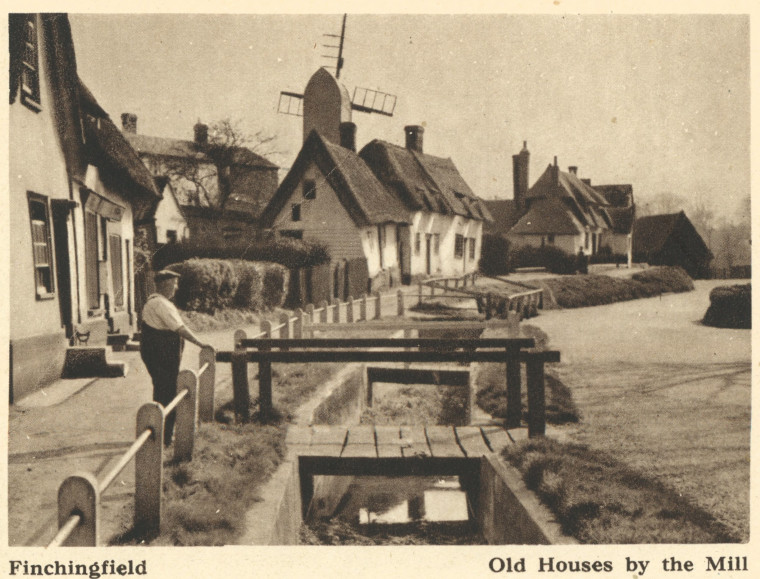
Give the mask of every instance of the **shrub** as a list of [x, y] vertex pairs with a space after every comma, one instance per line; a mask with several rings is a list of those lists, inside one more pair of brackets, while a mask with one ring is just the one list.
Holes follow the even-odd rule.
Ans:
[[203, 259], [194, 258], [181, 263], [173, 264], [170, 268], [181, 275], [176, 296], [175, 302], [180, 309], [213, 314], [218, 310], [232, 308], [255, 310], [274, 307], [281, 304], [284, 293], [284, 268], [275, 264], [262, 264], [241, 260]]
[[633, 275], [632, 279], [646, 285], [649, 291], [653, 291], [652, 295], [657, 293], [690, 291], [694, 289], [694, 285], [692, 280], [683, 268], [676, 266], [664, 266], [660, 267], [651, 268]]
[[541, 247], [523, 246], [511, 251], [508, 260], [512, 270], [521, 267], [543, 267], [552, 273], [561, 274], [572, 274], [578, 269], [577, 257], [557, 247], [548, 245]]
[[705, 325], [721, 328], [751, 329], [751, 283], [742, 285], [722, 286], [714, 288], [710, 294], [710, 305], [706, 312], [703, 321]]
[[510, 251], [510, 242], [500, 235], [484, 234], [482, 238], [482, 246], [481, 257], [479, 263], [479, 269], [482, 274], [492, 276], [508, 274], [510, 269], [509, 259]]
[[330, 261], [330, 256], [325, 246], [291, 238], [278, 237], [273, 239], [251, 242], [247, 244], [234, 244], [219, 246], [200, 245], [191, 241], [183, 241], [165, 245], [153, 254], [153, 268], [158, 271], [172, 264], [186, 261], [193, 258], [224, 259], [279, 263], [289, 269], [295, 269], [309, 267]]

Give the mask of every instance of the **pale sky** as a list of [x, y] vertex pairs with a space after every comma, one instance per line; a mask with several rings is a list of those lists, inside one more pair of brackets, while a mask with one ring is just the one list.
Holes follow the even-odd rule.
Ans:
[[[662, 193], [713, 200], [716, 213], [731, 218], [750, 189], [749, 18], [741, 15], [564, 15], [348, 15], [344, 53], [345, 65], [340, 78], [352, 94], [355, 86], [371, 88], [398, 95], [393, 118], [354, 112], [358, 148], [377, 137], [403, 146], [403, 127], [408, 124], [425, 125], [425, 152], [451, 158], [476, 194], [484, 198], [512, 198], [512, 156], [528, 140], [531, 186], [556, 155], [563, 170], [569, 165], [579, 165], [579, 175], [597, 184], [631, 183], [638, 202]], [[119, 127], [121, 112], [137, 113], [139, 134], [190, 139], [195, 121], [211, 122], [227, 117], [240, 120], [245, 131], [277, 134], [280, 154], [271, 160], [288, 168], [302, 145], [301, 118], [277, 114], [279, 90], [301, 92], [317, 67], [330, 64], [321, 45], [333, 42], [321, 35], [340, 33], [341, 15], [70, 15], [80, 75]]]

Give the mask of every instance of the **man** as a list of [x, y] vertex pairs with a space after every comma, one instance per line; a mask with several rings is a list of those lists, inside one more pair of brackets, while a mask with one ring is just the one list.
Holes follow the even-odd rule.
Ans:
[[[170, 301], [175, 295], [180, 275], [170, 270], [162, 270], [155, 275], [156, 293], [150, 295], [143, 309], [140, 348], [141, 356], [153, 381], [153, 400], [166, 407], [176, 395], [176, 386], [184, 339], [202, 348], [210, 345], [200, 341], [185, 325], [175, 305]], [[165, 420], [164, 433], [164, 445], [171, 444], [175, 415], [173, 411]]]

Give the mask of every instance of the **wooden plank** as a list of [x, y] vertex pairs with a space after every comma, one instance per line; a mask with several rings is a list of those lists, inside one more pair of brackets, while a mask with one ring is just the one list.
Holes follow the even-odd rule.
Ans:
[[521, 428], [514, 428], [507, 431], [509, 436], [513, 441], [518, 442], [528, 439], [528, 429], [523, 427]]
[[311, 427], [298, 426], [294, 425], [289, 425], [286, 435], [286, 444], [292, 446], [310, 446], [312, 435], [312, 431]]
[[490, 450], [483, 439], [482, 433], [479, 427], [459, 426], [454, 428], [460, 445], [464, 450], [467, 456], [471, 458], [481, 456], [490, 453]]
[[341, 457], [364, 457], [373, 458], [377, 457], [374, 426], [370, 425], [352, 425], [348, 430], [348, 435], [346, 444], [341, 454]]
[[300, 454], [315, 456], [328, 456], [339, 457], [343, 449], [348, 428], [339, 426], [315, 425], [312, 428], [312, 437], [310, 446], [302, 450]]
[[426, 456], [432, 456], [429, 448], [424, 426], [418, 425], [401, 426], [400, 432], [401, 436], [401, 449], [403, 457]]
[[488, 445], [494, 453], [500, 453], [502, 449], [514, 443], [512, 440], [504, 429], [498, 426], [483, 426], [481, 429], [485, 438], [488, 441]]
[[453, 426], [426, 426], [425, 428], [432, 455], [435, 457], [463, 457], [464, 453], [457, 442]]
[[402, 369], [378, 367], [367, 367], [367, 380], [372, 383], [413, 384], [447, 385], [454, 386], [469, 386], [469, 381], [470, 375], [469, 371], [463, 370], [428, 369]]
[[379, 458], [402, 457], [401, 445], [400, 428], [397, 426], [375, 425], [377, 452]]

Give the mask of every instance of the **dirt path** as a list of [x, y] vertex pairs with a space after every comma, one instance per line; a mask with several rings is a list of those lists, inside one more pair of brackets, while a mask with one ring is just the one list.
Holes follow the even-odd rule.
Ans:
[[567, 439], [609, 451], [674, 488], [722, 521], [740, 537], [749, 538], [750, 415], [751, 383], [751, 332], [710, 328], [698, 323], [709, 305], [709, 292], [715, 286], [733, 283], [722, 281], [697, 281], [693, 292], [583, 309], [548, 311], [529, 321], [548, 333], [551, 348], [561, 350], [563, 362], [556, 368], [561, 379], [570, 387], [583, 416], [580, 426], [563, 430]]

